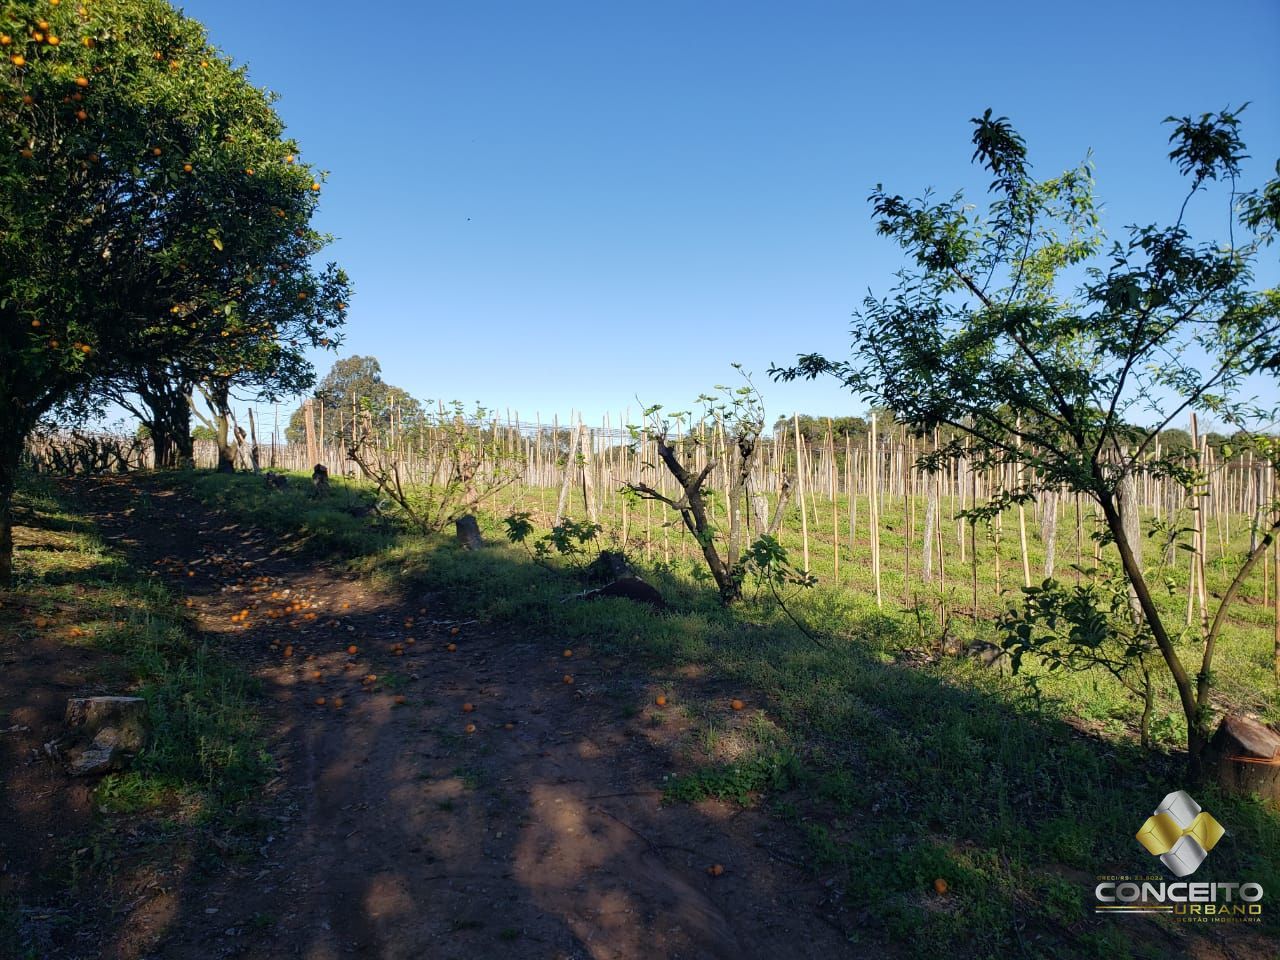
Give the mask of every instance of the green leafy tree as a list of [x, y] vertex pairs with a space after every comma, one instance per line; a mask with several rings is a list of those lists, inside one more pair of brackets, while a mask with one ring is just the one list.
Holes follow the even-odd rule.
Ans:
[[[367, 419], [364, 425], [368, 429], [389, 430], [394, 416], [400, 435], [417, 440], [417, 433], [426, 427], [427, 418], [420, 402], [403, 389], [387, 383], [382, 378], [380, 362], [373, 356], [354, 356], [335, 361], [331, 369], [315, 387], [314, 396], [327, 410], [322, 441], [333, 444], [343, 444], [351, 440], [353, 418]], [[293, 444], [306, 441], [304, 413], [301, 408], [291, 416], [286, 432], [287, 439]]]
[[321, 189], [317, 174], [298, 160], [298, 146], [285, 138], [269, 94], [251, 84], [244, 73], [208, 43], [203, 27], [161, 0], [100, 0], [87, 4], [10, 0], [0, 13], [0, 221], [0, 480], [0, 582], [11, 577], [10, 505], [17, 463], [26, 437], [43, 414], [89, 385], [116, 382], [134, 372], [215, 350], [259, 321], [243, 306], [248, 290], [273, 282], [296, 295], [322, 284], [310, 262], [321, 240], [308, 226]]
[[[853, 326], [853, 359], [833, 361], [813, 354], [774, 374], [784, 378], [829, 374], [895, 411], [899, 420], [920, 431], [948, 425], [957, 432], [950, 455], [966, 436], [988, 462], [1016, 464], [1017, 485], [994, 492], [993, 509], [1062, 487], [1093, 499], [1105, 520], [1108, 543], [1133, 594], [1133, 604], [1171, 679], [1186, 719], [1190, 774], [1198, 780], [1210, 731], [1215, 649], [1227, 613], [1245, 578], [1280, 528], [1273, 505], [1263, 536], [1242, 557], [1207, 626], [1181, 630], [1171, 604], [1162, 612], [1158, 588], [1141, 562], [1131, 520], [1136, 509], [1126, 491], [1143, 471], [1172, 478], [1193, 497], [1202, 493], [1200, 465], [1181, 448], [1154, 458], [1155, 438], [1194, 409], [1211, 415], [1258, 440], [1258, 452], [1276, 461], [1277, 448], [1258, 433], [1277, 413], [1250, 394], [1251, 377], [1273, 378], [1280, 367], [1280, 291], [1256, 285], [1252, 269], [1280, 226], [1280, 177], [1258, 190], [1239, 192], [1245, 148], [1239, 134], [1239, 110], [1172, 119], [1171, 157], [1190, 184], [1171, 225], [1131, 226], [1124, 241], [1106, 244], [1095, 205], [1091, 169], [1087, 164], [1042, 181], [1032, 177], [1024, 141], [1007, 120], [987, 113], [974, 120], [974, 158], [992, 176], [987, 214], [976, 213], [961, 197], [907, 199], [877, 187], [870, 197], [878, 232], [898, 242], [911, 264], [888, 297], [868, 297]], [[1215, 183], [1226, 186], [1227, 243], [1195, 243], [1182, 221], [1189, 201]], [[1071, 618], [1091, 605], [1079, 596], [1070, 603], [1033, 595], [1037, 610]], [[1078, 634], [1094, 644], [1096, 622]], [[1199, 658], [1198, 669], [1188, 669], [1187, 657]], [[1152, 424], [1135, 429], [1126, 419]]]

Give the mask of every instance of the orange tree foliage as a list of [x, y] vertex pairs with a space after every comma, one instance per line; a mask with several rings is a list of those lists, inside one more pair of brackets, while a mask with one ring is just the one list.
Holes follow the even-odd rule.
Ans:
[[22, 443], [39, 417], [71, 394], [149, 364], [181, 362], [224, 380], [267, 376], [285, 352], [332, 343], [346, 311], [347, 280], [335, 265], [317, 271], [311, 260], [328, 240], [309, 226], [319, 197], [319, 175], [303, 163], [272, 107], [272, 95], [250, 84], [244, 72], [209, 44], [203, 27], [161, 0], [21, 0], [0, 5], [0, 356], [0, 582], [10, 571], [9, 503]]

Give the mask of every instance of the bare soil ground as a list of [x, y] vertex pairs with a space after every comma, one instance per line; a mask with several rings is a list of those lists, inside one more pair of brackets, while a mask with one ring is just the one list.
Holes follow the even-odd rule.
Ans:
[[[243, 528], [176, 493], [140, 480], [81, 481], [82, 507], [135, 562], [155, 569], [191, 607], [200, 630], [262, 682], [269, 749], [278, 769], [242, 822], [252, 824], [250, 849], [230, 835], [197, 854], [182, 845], [154, 850], [83, 911], [77, 936], [64, 939], [56, 955], [113, 958], [439, 957], [665, 958], [885, 956], [886, 946], [849, 943], [855, 920], [840, 907], [840, 894], [800, 867], [800, 839], [759, 812], [714, 802], [690, 806], [662, 804], [662, 776], [681, 768], [679, 720], [654, 708], [655, 688], [630, 665], [575, 645], [569, 657], [555, 638], [509, 635], [476, 623], [439, 621], [428, 598], [386, 594], [261, 532]], [[90, 785], [31, 758], [31, 750], [58, 728], [66, 697], [83, 691], [80, 668], [99, 654], [38, 647], [5, 659], [0, 685], [0, 713], [22, 728], [0, 738], [8, 795], [22, 800], [0, 815], [0, 855], [37, 871], [62, 854], [56, 841], [92, 820]], [[145, 517], [131, 507], [141, 482], [151, 498]], [[129, 842], [129, 818], [120, 818], [121, 837]]]

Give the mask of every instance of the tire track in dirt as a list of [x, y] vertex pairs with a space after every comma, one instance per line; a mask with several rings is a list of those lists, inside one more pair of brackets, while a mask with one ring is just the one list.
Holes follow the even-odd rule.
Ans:
[[[184, 593], [201, 629], [263, 683], [270, 749], [280, 768], [255, 807], [269, 825], [257, 860], [223, 863], [203, 880], [189, 871], [175, 887], [139, 907], [128, 921], [146, 934], [120, 938], [108, 956], [303, 958], [372, 957], [740, 958], [858, 956], [839, 929], [845, 922], [814, 877], [793, 867], [795, 838], [759, 813], [711, 802], [691, 807], [662, 805], [657, 783], [678, 764], [674, 739], [646, 722], [645, 710], [624, 718], [617, 705], [649, 703], [644, 679], [580, 646], [567, 661], [558, 648], [479, 625], [438, 622], [429, 603], [377, 591], [344, 572], [294, 553], [291, 541], [244, 527], [151, 480], [110, 480], [85, 487], [104, 530]], [[141, 490], [148, 497], [146, 513], [127, 504]], [[126, 944], [155, 942], [152, 953], [137, 954]], [[723, 863], [724, 875], [709, 877], [706, 867]], [[761, 848], [763, 839], [784, 858], [776, 859]]]

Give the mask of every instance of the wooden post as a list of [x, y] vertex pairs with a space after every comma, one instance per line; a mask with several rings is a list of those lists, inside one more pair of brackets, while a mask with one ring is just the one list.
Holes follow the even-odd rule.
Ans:
[[[1273, 571], [1274, 581], [1273, 585], [1274, 645], [1273, 655], [1274, 661], [1274, 673], [1278, 684], [1280, 684], [1280, 537], [1273, 542]], [[1271, 469], [1273, 508], [1276, 504], [1280, 504], [1280, 472], [1273, 463]]]
[[879, 534], [878, 466], [876, 416], [873, 411], [868, 439], [868, 476], [869, 522], [873, 570], [877, 607], [882, 608], [883, 604], [881, 578], [881, 564]]
[[574, 475], [577, 469], [576, 457], [580, 436], [580, 431], [571, 428], [569, 447], [559, 495], [555, 517], [555, 523], [559, 524], [565, 516], [568, 502], [569, 493]]
[[260, 454], [256, 430], [256, 420], [253, 407], [248, 407], [248, 416], [250, 427], [251, 448], [250, 449], [250, 460], [253, 472], [258, 473], [260, 469]]
[[[1028, 552], [1024, 504], [1020, 501], [1018, 505], [1018, 516], [1020, 547], [1024, 579], [1024, 586], [1031, 587], [1030, 569]], [[1019, 459], [1016, 477], [1021, 492], [1024, 477], [1023, 464]], [[1017, 449], [1021, 451], [1021, 439], [1017, 443]], [[1021, 423], [1019, 417], [1016, 422], [1019, 431]]]
[[803, 568], [806, 572], [810, 570], [808, 530], [805, 495], [805, 470], [803, 446], [801, 442], [798, 424], [798, 413], [793, 413], [793, 421], [797, 460], [797, 475], [798, 495], [802, 526]]
[[579, 437], [579, 446], [582, 452], [583, 460], [583, 486], [584, 500], [588, 518], [593, 523], [597, 523], [599, 518], [596, 499], [596, 487], [594, 477], [594, 461], [593, 450], [594, 440], [592, 431], [584, 426], [580, 418], [578, 427]]
[[312, 407], [312, 398], [306, 398], [303, 405], [304, 411], [304, 422], [308, 462], [308, 466], [314, 466], [319, 460], [316, 444], [316, 433], [314, 415]]
[[838, 499], [836, 493], [836, 473], [834, 439], [832, 422], [829, 416], [827, 420], [828, 432], [827, 440], [828, 452], [828, 471], [831, 500], [831, 511], [833, 538], [834, 572], [833, 577], [836, 584], [840, 582], [840, 542], [838, 508]]

